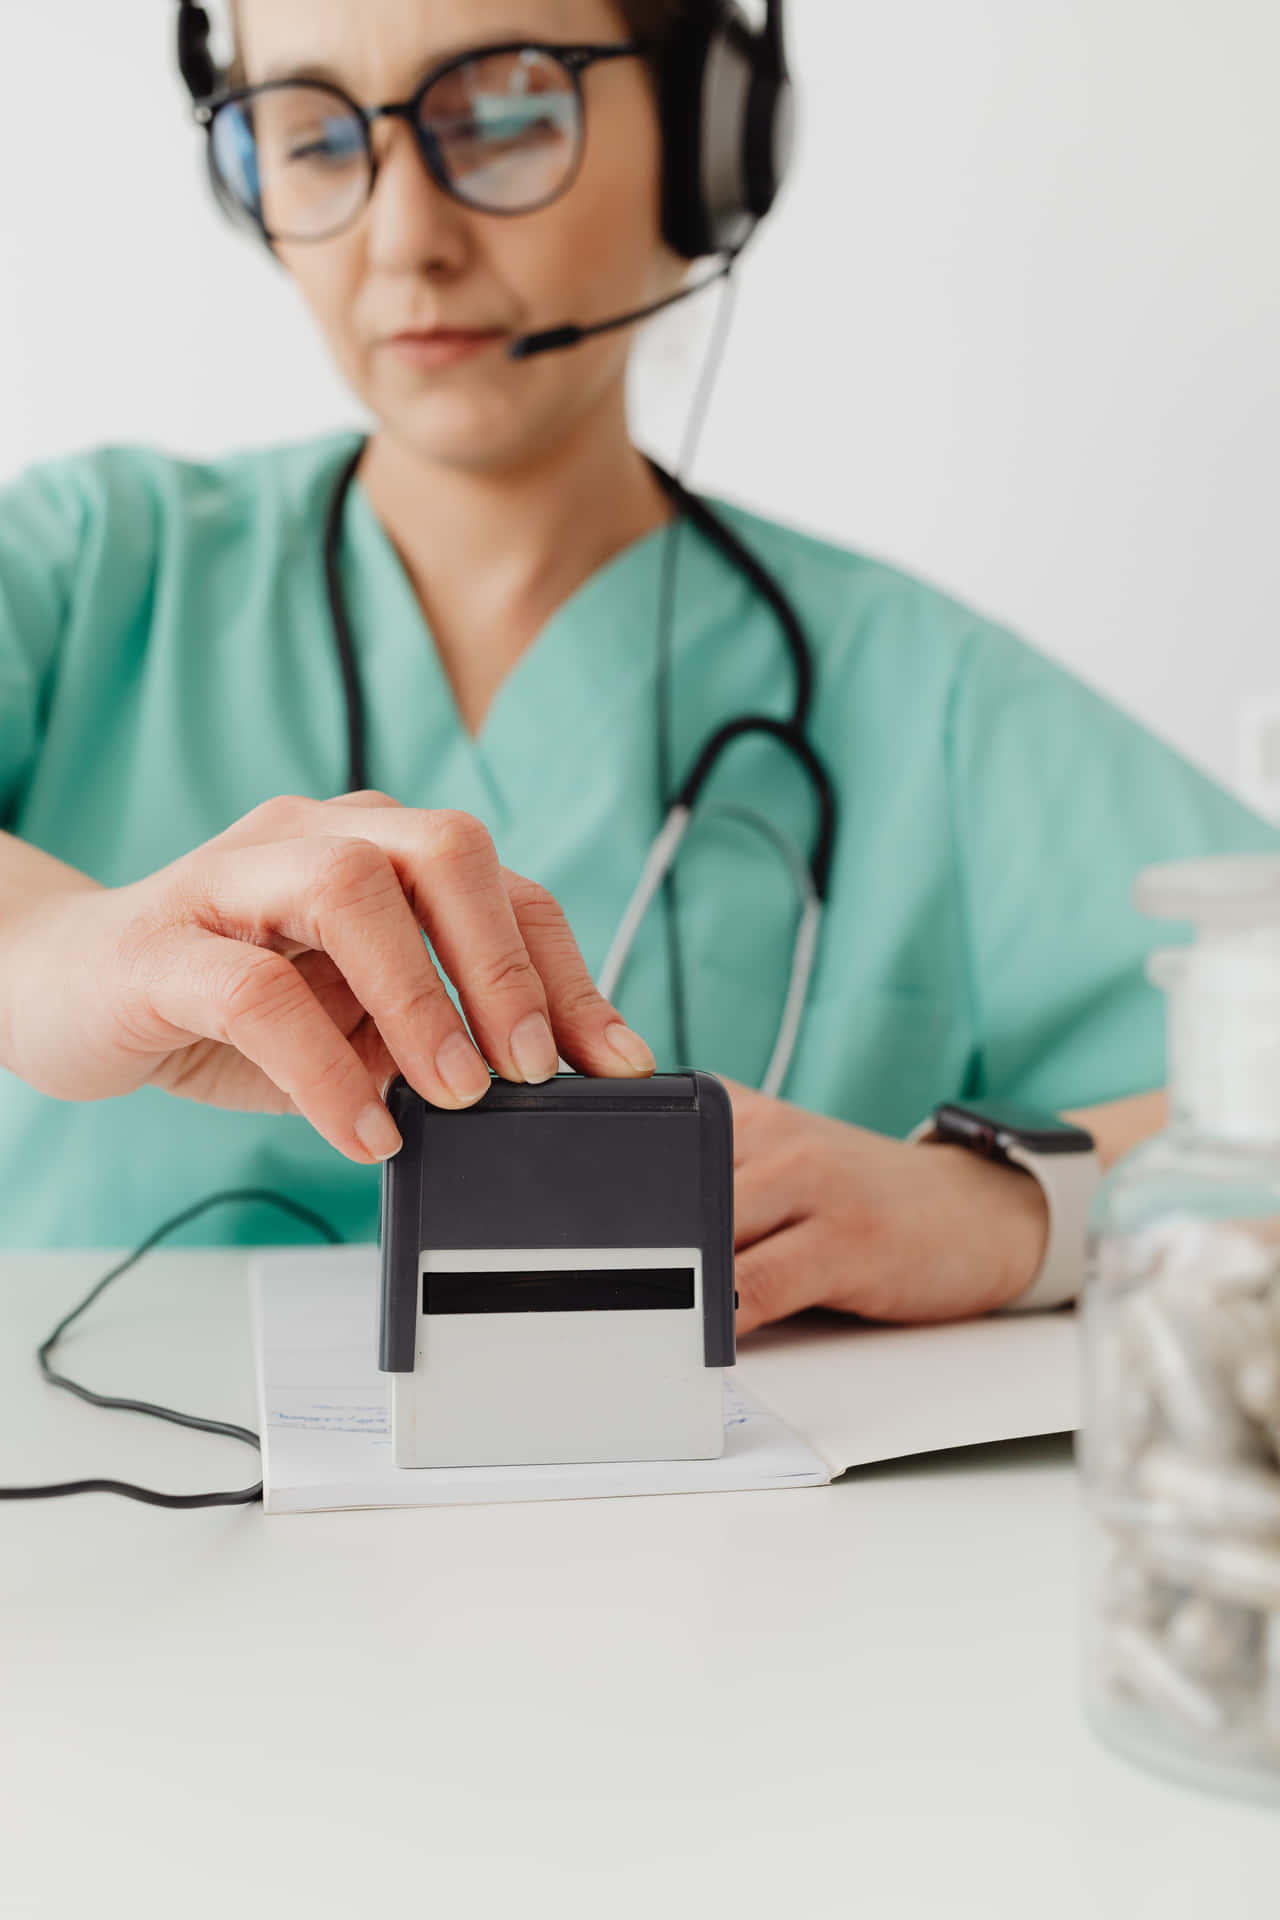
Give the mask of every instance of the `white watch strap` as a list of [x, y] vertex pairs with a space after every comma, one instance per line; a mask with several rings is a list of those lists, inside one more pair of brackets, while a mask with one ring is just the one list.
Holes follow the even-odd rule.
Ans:
[[[1024, 1290], [997, 1312], [1019, 1312], [1052, 1309], [1078, 1298], [1083, 1282], [1087, 1227], [1094, 1195], [1103, 1173], [1096, 1151], [1060, 1154], [1036, 1154], [1014, 1141], [1007, 1149], [1009, 1159], [1035, 1177], [1045, 1195], [1050, 1220], [1045, 1255], [1038, 1272]], [[926, 1143], [935, 1132], [932, 1114], [909, 1134], [908, 1143]]]
[[1026, 1168], [1038, 1181], [1046, 1197], [1049, 1215], [1048, 1241], [1041, 1267], [1027, 1288], [999, 1311], [1027, 1311], [1054, 1308], [1078, 1298], [1083, 1284], [1088, 1221], [1093, 1199], [1103, 1172], [1096, 1151], [1062, 1154], [1036, 1154], [1014, 1142], [1007, 1150], [1009, 1159]]

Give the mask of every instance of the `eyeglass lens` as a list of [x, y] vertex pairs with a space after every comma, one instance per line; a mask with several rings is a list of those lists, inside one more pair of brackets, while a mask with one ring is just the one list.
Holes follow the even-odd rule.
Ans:
[[[508, 52], [481, 53], [445, 70], [423, 95], [418, 114], [419, 133], [442, 187], [478, 210], [508, 212], [531, 211], [553, 200], [571, 184], [583, 144], [581, 100], [574, 76], [553, 53], [527, 48]], [[338, 94], [323, 85], [288, 82], [268, 85], [217, 110], [211, 130], [213, 162], [221, 183], [238, 203], [278, 239], [320, 239], [340, 230], [356, 217], [371, 192], [373, 164], [365, 123]]]

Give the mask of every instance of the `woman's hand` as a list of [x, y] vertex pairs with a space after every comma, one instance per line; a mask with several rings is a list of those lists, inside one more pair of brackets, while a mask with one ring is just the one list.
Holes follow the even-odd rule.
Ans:
[[[401, 1138], [380, 1096], [399, 1071], [428, 1102], [449, 1109], [470, 1105], [489, 1088], [488, 1061], [504, 1079], [537, 1081], [556, 1073], [559, 1054], [584, 1073], [632, 1077], [653, 1072], [653, 1056], [596, 990], [564, 915], [545, 889], [501, 867], [487, 830], [466, 813], [406, 809], [381, 793], [364, 792], [323, 803], [289, 796], [268, 801], [207, 843], [148, 878], [114, 890], [92, 886], [39, 900], [6, 922], [0, 1031], [5, 1065], [41, 1092], [77, 1102], [122, 1094], [146, 1084], [220, 1107], [302, 1115], [345, 1156], [364, 1165], [397, 1151]], [[458, 994], [481, 1052], [472, 1045], [421, 936], [424, 930]]]
[[736, 1283], [740, 1298], [739, 1333], [816, 1305], [888, 1322], [932, 1322], [977, 1315], [1007, 1303], [1031, 1283], [1044, 1257], [1048, 1228], [1047, 1203], [1035, 1179], [952, 1146], [912, 1146], [806, 1111], [727, 1080], [734, 1108]]

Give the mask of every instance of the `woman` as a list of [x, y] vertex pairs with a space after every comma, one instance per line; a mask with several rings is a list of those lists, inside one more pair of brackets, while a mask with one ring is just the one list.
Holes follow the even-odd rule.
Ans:
[[[668, 931], [650, 914], [612, 1007], [592, 985], [663, 814], [655, 781], [655, 628], [670, 497], [627, 433], [625, 328], [522, 363], [508, 349], [526, 334], [630, 311], [674, 292], [686, 269], [663, 236], [664, 155], [653, 78], [669, 37], [711, 0], [240, 0], [236, 79], [273, 90], [223, 122], [214, 146], [223, 198], [259, 192], [274, 246], [376, 430], [197, 463], [116, 447], [30, 469], [0, 499], [0, 1058], [6, 1242], [133, 1245], [164, 1216], [218, 1188], [268, 1185], [319, 1208], [351, 1239], [376, 1234], [377, 1165], [399, 1142], [379, 1095], [397, 1069], [437, 1105], [467, 1106], [497, 1072], [539, 1081], [564, 1060], [590, 1074], [641, 1074], [678, 1065]], [[942, 1097], [997, 1093], [1082, 1118], [1108, 1161], [1160, 1119], [1161, 1013], [1141, 971], [1149, 936], [1128, 905], [1133, 873], [1155, 858], [1274, 846], [1273, 833], [1127, 719], [1011, 637], [894, 571], [721, 503], [721, 515], [795, 600], [818, 660], [811, 738], [836, 777], [841, 819], [826, 922], [784, 1102], [750, 1090], [760, 1079], [787, 979], [795, 912], [791, 875], [730, 812], [707, 818], [682, 854], [677, 909], [692, 1062], [728, 1077], [735, 1100], [740, 1329], [815, 1303], [901, 1321], [980, 1313], [1020, 1296], [1041, 1263], [1047, 1216], [1035, 1182], [947, 1147], [920, 1153], [900, 1138]], [[513, 37], [531, 48], [595, 47], [580, 78], [589, 138], [558, 178], [472, 132], [506, 206], [478, 206], [431, 171], [402, 114], [370, 124], [377, 168], [346, 203], [359, 129], [330, 93], [317, 150], [296, 88], [336, 85], [359, 106], [409, 100], [427, 74]], [[726, 716], [786, 710], [790, 673], [773, 614], [709, 541], [685, 530], [673, 648], [671, 765], [679, 772]], [[343, 691], [333, 663], [319, 542], [336, 477], [355, 460], [336, 550], [366, 704], [367, 788], [342, 793]], [[716, 798], [750, 801], [804, 846], [812, 836], [812, 796], [785, 756], [762, 737], [743, 740], [716, 775]], [[296, 1237], [295, 1224], [256, 1212], [203, 1214], [200, 1239]], [[290, 205], [267, 146], [273, 137], [337, 182]], [[504, 114], [551, 54], [532, 52], [471, 89], [498, 88]], [[420, 936], [423, 929], [469, 1020], [474, 1046]]]

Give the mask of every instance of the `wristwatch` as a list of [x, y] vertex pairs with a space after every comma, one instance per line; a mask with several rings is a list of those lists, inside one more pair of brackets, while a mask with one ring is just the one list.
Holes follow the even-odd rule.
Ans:
[[1006, 1101], [944, 1102], [907, 1137], [910, 1143], [958, 1145], [987, 1159], [1027, 1171], [1041, 1184], [1049, 1210], [1049, 1233], [1044, 1262], [1027, 1288], [999, 1311], [1027, 1311], [1054, 1308], [1078, 1297], [1082, 1280], [1088, 1215], [1102, 1173], [1093, 1138], [1087, 1131], [1052, 1114]]

